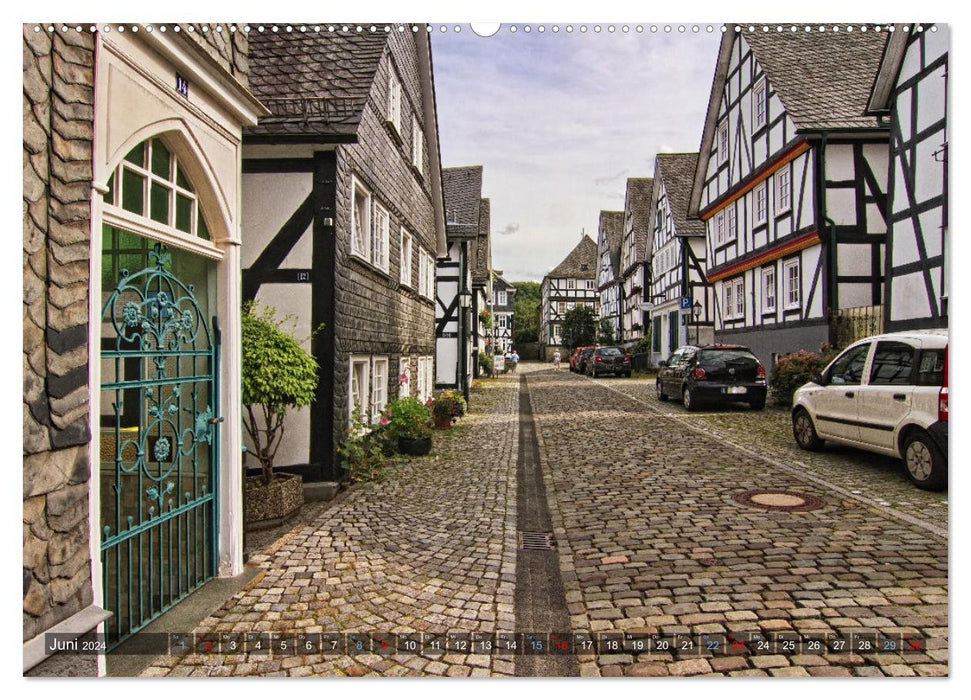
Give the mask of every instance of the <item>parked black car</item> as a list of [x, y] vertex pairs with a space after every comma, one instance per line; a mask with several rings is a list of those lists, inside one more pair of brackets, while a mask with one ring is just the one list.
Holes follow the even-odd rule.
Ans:
[[630, 356], [622, 348], [614, 346], [599, 346], [593, 349], [592, 353], [587, 359], [585, 366], [586, 373], [594, 377], [605, 374], [623, 375], [627, 377], [631, 377], [631, 363]]
[[710, 345], [705, 347], [683, 346], [677, 349], [667, 362], [661, 362], [656, 384], [657, 399], [664, 401], [673, 396], [679, 397], [688, 411], [695, 411], [704, 403], [721, 403], [747, 402], [756, 411], [765, 407], [767, 389], [765, 368], [748, 348], [735, 345]]

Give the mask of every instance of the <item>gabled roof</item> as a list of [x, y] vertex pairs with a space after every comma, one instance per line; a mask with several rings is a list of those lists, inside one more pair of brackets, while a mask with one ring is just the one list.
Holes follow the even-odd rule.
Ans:
[[490, 201], [487, 197], [480, 200], [478, 232], [477, 236], [472, 245], [473, 250], [472, 257], [473, 262], [472, 279], [474, 285], [486, 285], [489, 281], [489, 273], [491, 266], [490, 221]]
[[445, 213], [447, 232], [449, 236], [477, 236], [479, 229], [480, 207], [482, 188], [482, 165], [446, 168], [442, 169]]
[[[760, 23], [756, 31], [748, 32], [748, 23], [738, 23], [746, 29], [742, 32], [734, 32], [735, 23], [728, 23], [729, 28], [722, 36], [700, 148], [703, 155], [711, 152], [734, 42], [741, 37], [747, 41], [798, 132], [867, 129], [882, 128], [875, 117], [866, 115], [866, 108], [889, 31], [819, 32], [816, 25], [787, 25], [785, 31], [763, 31]], [[689, 209], [692, 214], [697, 212], [707, 166], [707, 157], [701, 157], [697, 165]], [[796, 26], [797, 32], [788, 31], [790, 26]]]
[[511, 295], [515, 294], [516, 290], [515, 286], [503, 277], [500, 271], [492, 270], [494, 288], [498, 288], [500, 291], [504, 290]]
[[880, 67], [874, 82], [867, 108], [867, 114], [883, 113], [890, 109], [890, 99], [897, 80], [910, 36], [910, 32], [904, 32], [905, 24], [895, 24], [895, 30], [891, 35], [880, 63]]
[[598, 251], [597, 244], [588, 235], [584, 235], [582, 239], [561, 263], [548, 273], [545, 277], [574, 278], [581, 278], [596, 279], [596, 275]]
[[248, 34], [249, 89], [271, 111], [271, 115], [260, 119], [258, 125], [244, 129], [247, 135], [355, 135], [388, 39], [384, 32], [305, 32], [254, 32]]
[[609, 256], [611, 267], [615, 280], [619, 277], [620, 253], [623, 239], [624, 211], [609, 211], [601, 210], [600, 215], [598, 233], [598, 257], [605, 246]]
[[655, 163], [655, 182], [664, 187], [667, 196], [676, 236], [703, 236], [706, 232], [705, 224], [700, 218], [687, 216], [688, 206], [699, 154], [695, 153], [662, 153], [657, 155]]
[[635, 248], [634, 259], [628, 267], [628, 270], [641, 261], [645, 261], [650, 252], [653, 239], [653, 228], [651, 224], [651, 215], [654, 208], [652, 198], [654, 183], [653, 178], [628, 178], [625, 199], [625, 222], [630, 218], [635, 240]]

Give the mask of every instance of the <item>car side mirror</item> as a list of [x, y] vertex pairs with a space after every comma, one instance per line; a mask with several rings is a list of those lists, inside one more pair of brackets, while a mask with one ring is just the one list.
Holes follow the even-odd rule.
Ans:
[[824, 387], [826, 383], [821, 373], [815, 373], [810, 377], [810, 381], [814, 383], [818, 384]]
[[667, 361], [666, 360], [662, 360], [658, 362], [658, 367], [660, 368], [667, 367], [669, 366]]

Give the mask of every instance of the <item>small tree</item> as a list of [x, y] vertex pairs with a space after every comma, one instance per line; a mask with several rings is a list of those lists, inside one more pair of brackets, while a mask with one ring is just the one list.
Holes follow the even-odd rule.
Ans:
[[614, 327], [610, 319], [605, 318], [600, 320], [599, 327], [599, 332], [598, 343], [606, 345], [610, 345], [615, 342], [614, 331]]
[[573, 308], [566, 313], [562, 326], [562, 334], [563, 344], [571, 349], [582, 346], [595, 344], [597, 335], [597, 327], [595, 314], [592, 307], [585, 305], [581, 305]]
[[255, 457], [261, 464], [263, 482], [268, 485], [273, 477], [272, 471], [275, 455], [284, 435], [285, 425], [284, 420], [288, 409], [310, 405], [314, 398], [318, 381], [318, 365], [315, 359], [303, 349], [295, 338], [280, 327], [286, 319], [277, 321], [274, 308], [263, 308], [258, 315], [252, 303], [244, 306], [242, 318], [242, 402], [246, 410], [243, 420], [244, 426], [253, 444]]

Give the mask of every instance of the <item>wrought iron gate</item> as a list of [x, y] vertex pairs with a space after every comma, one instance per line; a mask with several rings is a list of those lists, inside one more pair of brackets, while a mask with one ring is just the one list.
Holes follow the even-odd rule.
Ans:
[[171, 255], [165, 246], [157, 243], [148, 253], [149, 266], [133, 275], [123, 269], [102, 310], [101, 453], [101, 554], [104, 606], [114, 614], [105, 624], [110, 649], [118, 644], [215, 575], [217, 562], [218, 420], [219, 331], [216, 317], [208, 325], [192, 284], [185, 284], [170, 272]]

